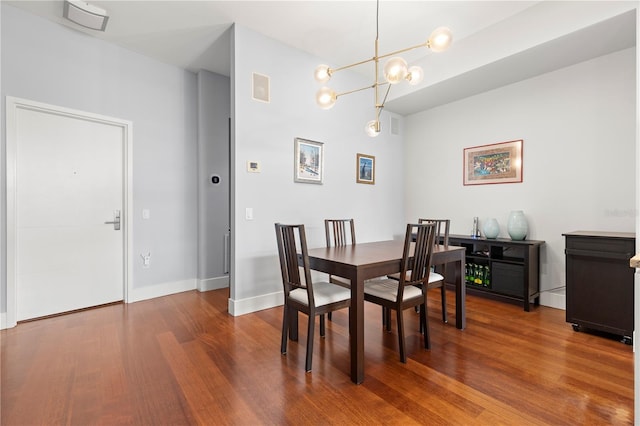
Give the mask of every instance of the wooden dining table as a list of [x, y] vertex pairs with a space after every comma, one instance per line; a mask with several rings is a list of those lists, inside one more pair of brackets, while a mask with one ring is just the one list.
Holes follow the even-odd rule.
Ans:
[[[364, 381], [364, 284], [365, 280], [400, 272], [404, 241], [400, 240], [363, 243], [341, 246], [310, 249], [308, 253], [311, 269], [329, 274], [346, 278], [351, 281], [351, 302], [349, 322], [350, 340], [350, 360], [351, 380], [358, 385]], [[455, 324], [458, 329], [464, 329], [466, 325], [465, 306], [465, 288], [464, 277], [465, 247], [451, 246], [446, 247], [441, 245], [433, 247], [432, 264], [437, 265], [454, 263], [455, 303]]]

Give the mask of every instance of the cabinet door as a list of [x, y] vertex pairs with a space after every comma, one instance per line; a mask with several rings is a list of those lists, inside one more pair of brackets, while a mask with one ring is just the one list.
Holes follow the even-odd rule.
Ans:
[[492, 275], [491, 280], [492, 290], [501, 293], [522, 298], [524, 293], [524, 266], [522, 265], [511, 264], [493, 261], [492, 264], [491, 273]]
[[598, 255], [580, 254], [572, 254], [571, 250], [567, 249], [566, 269], [567, 277], [567, 321], [608, 332], [623, 335], [630, 335], [633, 330], [633, 293], [634, 272], [628, 265], [628, 260], [612, 257], [603, 257]]

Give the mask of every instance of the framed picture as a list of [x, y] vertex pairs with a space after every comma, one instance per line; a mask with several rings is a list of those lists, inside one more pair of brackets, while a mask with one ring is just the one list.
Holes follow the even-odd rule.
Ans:
[[495, 184], [502, 183], [517, 183], [523, 181], [522, 166], [523, 139], [512, 141], [473, 147], [464, 149], [463, 158], [463, 185], [469, 185]]
[[374, 156], [358, 153], [357, 156], [356, 172], [357, 178], [357, 183], [371, 184], [375, 184], [375, 158]]
[[294, 182], [322, 184], [323, 180], [323, 164], [324, 160], [323, 153], [323, 143], [299, 138], [295, 138], [294, 159]]

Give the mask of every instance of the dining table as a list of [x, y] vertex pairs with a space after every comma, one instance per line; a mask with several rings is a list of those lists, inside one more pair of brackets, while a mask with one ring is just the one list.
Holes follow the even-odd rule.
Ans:
[[[364, 381], [364, 284], [366, 280], [400, 272], [404, 244], [404, 240], [387, 240], [389, 241], [370, 242], [339, 246], [308, 249], [308, 255], [311, 269], [351, 280], [351, 304], [349, 312], [350, 354], [350, 366], [351, 380], [358, 385]], [[435, 245], [432, 254], [432, 265], [454, 265], [455, 303], [455, 326], [459, 329], [464, 329], [466, 325], [465, 306], [465, 284], [464, 279], [465, 247]]]

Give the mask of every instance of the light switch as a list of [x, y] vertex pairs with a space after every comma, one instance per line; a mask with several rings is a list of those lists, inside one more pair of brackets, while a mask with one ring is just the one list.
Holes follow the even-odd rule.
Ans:
[[246, 220], [253, 220], [253, 208], [246, 208], [245, 216]]
[[145, 221], [146, 220], [150, 218], [150, 210], [148, 209], [143, 209], [142, 212], [142, 217]]

